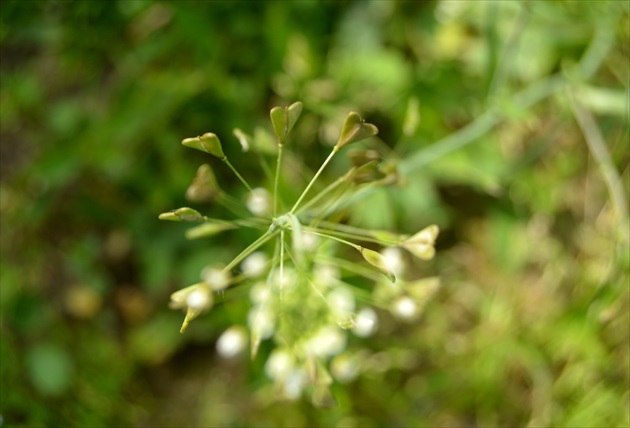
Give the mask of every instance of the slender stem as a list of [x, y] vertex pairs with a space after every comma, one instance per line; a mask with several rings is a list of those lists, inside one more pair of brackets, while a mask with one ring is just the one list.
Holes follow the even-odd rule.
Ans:
[[311, 233], [320, 232], [324, 232], [327, 234], [331, 234], [334, 236], [351, 239], [355, 239], [360, 240], [366, 242], [371, 242], [376, 243], [382, 245], [395, 245], [398, 243], [391, 241], [387, 241], [373, 237], [338, 231], [327, 229], [323, 229], [318, 227], [314, 227], [304, 226], [304, 230]]
[[292, 261], [301, 276], [306, 279], [306, 280], [309, 284], [314, 290], [318, 296], [328, 304], [328, 300], [326, 298], [310, 279], [310, 272], [306, 273], [302, 268], [296, 261], [292, 254], [289, 250], [287, 250], [287, 254]]
[[577, 100], [573, 92], [569, 92], [569, 97], [574, 115], [578, 124], [584, 135], [586, 142], [593, 157], [599, 169], [607, 187], [615, 210], [620, 221], [623, 225], [627, 224], [628, 213], [627, 204], [622, 182], [612, 160], [600, 130], [595, 120], [588, 110], [584, 109]]
[[283, 298], [284, 275], [284, 229], [282, 229], [280, 233], [280, 300], [284, 299]]
[[[399, 165], [399, 171], [403, 174], [407, 174], [423, 167], [433, 161], [453, 151], [472, 143], [502, 121], [503, 117], [494, 109], [490, 109], [475, 120], [457, 131], [450, 134], [424, 150], [419, 151], [402, 161]], [[579, 69], [582, 79], [589, 79], [599, 67], [603, 61], [614, 40], [614, 33], [616, 26], [611, 24], [612, 19], [604, 17], [598, 26], [594, 37], [579, 63]], [[523, 90], [515, 94], [511, 98], [518, 107], [524, 109], [529, 108], [566, 87], [566, 82], [561, 71], [547, 78], [536, 81]]]
[[303, 212], [316, 203], [320, 200], [330, 192], [347, 180], [345, 175], [340, 177], [328, 186], [322, 191], [318, 193], [315, 197], [310, 200], [305, 204], [298, 210], [297, 209], [296, 216]]
[[337, 146], [335, 146], [327, 158], [321, 166], [315, 175], [311, 180], [295, 204], [289, 213], [294, 214], [296, 210], [314, 183], [337, 151], [339, 150]]
[[310, 232], [310, 233], [333, 240], [337, 241], [344, 244], [348, 245], [356, 249], [356, 250], [361, 251], [362, 247], [349, 241], [333, 236], [319, 232], [313, 231]]
[[335, 265], [343, 269], [352, 273], [363, 277], [370, 280], [377, 282], [382, 279], [382, 274], [376, 272], [359, 264], [342, 259], [335, 258], [335, 257], [324, 256], [321, 258], [321, 262], [330, 264]]
[[274, 180], [273, 203], [273, 217], [275, 217], [277, 213], [278, 189], [280, 170], [281, 170], [282, 154], [283, 145], [280, 142], [278, 145], [278, 155], [277, 160], [276, 171]]
[[224, 157], [222, 160], [234, 173], [246, 188], [251, 192], [253, 191], [251, 187], [232, 165], [227, 158], [228, 157]]
[[509, 67], [513, 66], [514, 62], [513, 60], [518, 52], [518, 47], [520, 39], [529, 17], [529, 13], [526, 7], [521, 4], [521, 9], [515, 22], [497, 65], [496, 65], [488, 91], [488, 97], [492, 96], [501, 91], [508, 77], [508, 73]]
[[227, 272], [235, 266], [246, 257], [277, 234], [280, 231], [276, 231], [272, 232], [268, 231], [251, 244], [237, 256], [224, 268], [223, 267], [223, 272]]
[[217, 200], [221, 205], [234, 214], [238, 216], [245, 216], [249, 215], [249, 211], [247, 211], [245, 207], [241, 202], [225, 193], [225, 192], [221, 191], [217, 196]]

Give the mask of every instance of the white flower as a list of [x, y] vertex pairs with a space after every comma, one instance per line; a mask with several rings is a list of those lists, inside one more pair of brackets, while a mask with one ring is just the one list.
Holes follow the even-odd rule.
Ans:
[[269, 215], [271, 211], [271, 196], [269, 192], [265, 189], [259, 187], [252, 190], [249, 194], [246, 201], [246, 206], [254, 215], [262, 217]]
[[356, 335], [360, 337], [367, 337], [373, 334], [376, 330], [378, 326], [378, 318], [376, 312], [371, 308], [367, 307], [360, 310], [357, 315], [355, 321], [355, 326], [352, 331]]
[[270, 379], [277, 381], [285, 379], [294, 368], [295, 362], [293, 357], [286, 349], [276, 348], [269, 356], [265, 365], [265, 372]]
[[229, 271], [225, 271], [219, 267], [213, 266], [207, 266], [202, 270], [201, 277], [204, 282], [210, 286], [213, 290], [217, 291], [222, 290], [228, 287], [231, 277]]
[[273, 334], [275, 327], [275, 318], [273, 312], [265, 305], [263, 306], [256, 306], [251, 309], [248, 314], [248, 324], [253, 334], [263, 339], [269, 338]]
[[392, 272], [396, 275], [400, 275], [404, 272], [405, 268], [402, 252], [399, 247], [388, 247], [383, 249], [381, 253], [385, 260], [385, 266]]
[[336, 315], [345, 317], [355, 310], [355, 300], [353, 294], [347, 287], [340, 286], [335, 288], [326, 294], [326, 299], [331, 309]]
[[261, 305], [267, 303], [271, 297], [271, 292], [270, 288], [265, 282], [259, 282], [251, 287], [249, 295], [250, 299], [253, 303], [257, 305]]
[[331, 371], [333, 376], [339, 381], [345, 383], [350, 382], [358, 376], [360, 367], [357, 359], [351, 356], [346, 353], [337, 356], [332, 359], [331, 364]]
[[306, 374], [303, 370], [299, 369], [295, 369], [288, 374], [284, 381], [284, 385], [283, 392], [286, 398], [290, 400], [297, 400], [301, 396], [302, 392], [306, 385], [307, 378]]
[[250, 278], [254, 278], [259, 277], [265, 273], [269, 259], [266, 253], [258, 251], [253, 253], [243, 260], [241, 267], [244, 275]]
[[316, 283], [325, 287], [330, 287], [334, 285], [340, 278], [340, 271], [338, 267], [330, 264], [317, 264], [314, 270], [314, 277]]
[[313, 251], [317, 249], [320, 240], [318, 236], [312, 233], [307, 232], [303, 232], [305, 233], [302, 233], [302, 239], [303, 249], [306, 251]]
[[326, 358], [340, 353], [345, 349], [347, 340], [346, 335], [338, 326], [328, 325], [323, 327], [311, 338], [307, 341], [305, 345], [307, 352], [321, 358]]
[[224, 358], [232, 358], [242, 353], [246, 347], [247, 343], [247, 334], [244, 328], [239, 326], [232, 326], [225, 331], [219, 338], [216, 345], [217, 352]]
[[395, 301], [394, 302], [392, 308], [394, 315], [401, 319], [409, 320], [415, 318], [418, 313], [418, 306], [414, 300], [407, 296], [402, 296]]

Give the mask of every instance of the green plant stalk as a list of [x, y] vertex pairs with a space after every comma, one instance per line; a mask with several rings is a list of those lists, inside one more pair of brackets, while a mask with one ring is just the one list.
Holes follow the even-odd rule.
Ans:
[[326, 298], [317, 287], [310, 279], [310, 273], [304, 271], [304, 270], [296, 261], [294, 257], [291, 252], [287, 248], [287, 254], [291, 260], [301, 276], [306, 279], [306, 280], [320, 298], [327, 304], [329, 304]]
[[576, 99], [574, 92], [569, 90], [568, 95], [573, 113], [579, 126], [583, 133], [587, 144], [608, 189], [612, 203], [621, 224], [626, 228], [628, 217], [628, 205], [621, 180], [616, 170], [599, 128], [595, 120], [589, 111], [583, 108]]
[[315, 175], [308, 184], [307, 186], [290, 211], [290, 214], [294, 214], [296, 210], [314, 183], [321, 174], [324, 169], [339, 149], [336, 145], [319, 169]]
[[359, 251], [361, 251], [362, 247], [349, 241], [330, 235], [324, 233], [313, 231], [310, 232], [310, 233], [339, 242], [352, 247]]
[[238, 172], [229, 161], [227, 157], [225, 157], [221, 159], [233, 172], [245, 187], [251, 192], [253, 191], [251, 187], [246, 181]]
[[273, 237], [279, 233], [277, 230], [272, 232], [268, 231], [251, 244], [231, 261], [227, 266], [223, 268], [222, 272], [227, 272], [234, 267], [241, 261], [250, 254]]
[[282, 302], [283, 298], [284, 276], [284, 254], [285, 250], [284, 245], [284, 230], [283, 228], [280, 232], [280, 299]]
[[342, 259], [337, 258], [328, 256], [324, 256], [320, 258], [322, 262], [331, 264], [339, 267], [347, 271], [363, 277], [369, 280], [376, 282], [380, 281], [383, 275], [371, 269], [365, 267], [359, 264]]
[[332, 183], [326, 187], [323, 191], [319, 192], [315, 197], [310, 200], [299, 209], [297, 210], [296, 215], [300, 214], [307, 210], [307, 209], [321, 200], [326, 195], [347, 180], [345, 175], [340, 177]]
[[275, 218], [277, 214], [278, 193], [279, 177], [281, 169], [282, 155], [283, 144], [279, 142], [278, 147], [278, 154], [277, 158], [276, 171], [274, 179], [273, 202], [273, 217]]
[[363, 241], [370, 242], [382, 245], [397, 245], [391, 242], [380, 240], [376, 238], [362, 235], [355, 234], [329, 229], [325, 229], [317, 227], [313, 227], [305, 226], [304, 230], [311, 233], [324, 233], [343, 238], [354, 239]]
[[[443, 138], [426, 149], [419, 151], [403, 160], [399, 163], [399, 171], [403, 174], [408, 174], [423, 167], [445, 155], [474, 142], [502, 121], [503, 117], [495, 108], [491, 108], [469, 124]], [[596, 30], [594, 37], [578, 65], [580, 78], [586, 79], [592, 76], [604, 60], [609, 49], [614, 41], [614, 37], [616, 25], [612, 25], [610, 17], [606, 16], [600, 22]], [[531, 83], [528, 87], [512, 96], [517, 107], [527, 109], [550, 96], [563, 90], [567, 84], [563, 74], [558, 72], [550, 77]]]

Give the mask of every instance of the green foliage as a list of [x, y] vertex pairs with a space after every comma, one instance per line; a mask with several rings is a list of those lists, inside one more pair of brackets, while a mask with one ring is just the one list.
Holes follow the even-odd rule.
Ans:
[[[612, 1], [497, 2], [413, 1], [275, 2], [30, 2], [7, 0], [0, 9], [0, 303], [1, 415], [4, 426], [629, 426], [629, 353], [628, 147], [628, 3]], [[401, 255], [410, 278], [440, 276], [440, 286], [413, 319], [402, 320], [377, 307], [378, 331], [371, 338], [348, 337], [348, 348], [362, 351], [339, 354], [330, 360], [331, 392], [338, 406], [321, 411], [307, 402], [277, 402], [274, 386], [265, 382], [265, 359], [221, 359], [214, 346], [227, 328], [244, 321], [250, 308], [248, 291], [216, 294], [213, 312], [194, 321], [185, 336], [177, 332], [182, 315], [167, 308], [170, 293], [196, 281], [204, 265], [230, 262], [258, 234], [241, 227], [210, 236], [225, 225], [213, 219], [243, 217], [238, 207], [250, 192], [218, 160], [180, 146], [181, 139], [211, 130], [222, 137], [222, 150], [248, 181], [272, 188], [277, 146], [269, 122], [269, 108], [298, 99], [305, 103], [298, 124], [291, 130], [278, 189], [283, 201], [294, 201], [337, 140], [347, 111], [357, 111], [380, 129], [378, 136], [353, 145], [375, 151], [388, 171], [363, 170], [356, 180], [396, 178], [396, 185], [361, 194], [341, 207], [346, 216], [329, 220], [410, 235], [432, 223], [440, 226], [434, 263], [409, 265], [410, 253]], [[161, 224], [156, 214], [184, 205], [205, 215], [208, 238], [186, 239], [187, 223]], [[340, 156], [328, 166], [310, 194], [314, 196], [349, 169], [352, 161]], [[197, 176], [197, 189], [211, 184], [211, 191], [186, 190]], [[323, 404], [330, 399], [315, 385], [312, 390]], [[213, 165], [211, 171], [194, 172], [202, 161]], [[271, 346], [262, 342], [259, 355], [271, 356]], [[366, 290], [388, 296], [392, 289]]]

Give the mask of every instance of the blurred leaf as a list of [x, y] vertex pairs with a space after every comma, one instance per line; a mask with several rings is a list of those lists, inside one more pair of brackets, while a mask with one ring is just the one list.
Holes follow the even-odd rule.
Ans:
[[59, 395], [65, 392], [70, 386], [73, 378], [74, 366], [69, 354], [64, 348], [52, 343], [37, 344], [29, 349], [26, 355], [26, 362], [27, 372], [33, 384], [41, 394], [48, 395]]

